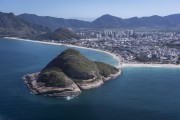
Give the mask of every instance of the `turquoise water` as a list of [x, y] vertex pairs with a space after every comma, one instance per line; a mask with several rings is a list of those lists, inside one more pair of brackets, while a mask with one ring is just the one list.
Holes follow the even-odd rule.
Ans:
[[[58, 55], [61, 51], [67, 48], [63, 46], [55, 46], [21, 41], [0, 39], [0, 120], [73, 120], [71, 119], [78, 120], [180, 120], [180, 69], [154, 68], [123, 68], [123, 74], [116, 79], [109, 81], [101, 87], [91, 90], [85, 91], [77, 97], [68, 101], [66, 99], [38, 96], [30, 94], [23, 82], [21, 78], [23, 75], [39, 71], [53, 58]], [[106, 54], [89, 50], [79, 49], [84, 55], [93, 60], [101, 61], [115, 65], [117, 61], [110, 56]]]

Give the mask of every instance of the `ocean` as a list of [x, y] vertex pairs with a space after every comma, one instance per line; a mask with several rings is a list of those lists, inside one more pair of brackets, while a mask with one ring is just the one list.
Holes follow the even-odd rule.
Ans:
[[[62, 51], [69, 47], [52, 45], [5, 39], [0, 38], [0, 120], [180, 120], [180, 69], [174, 68], [130, 68], [121, 68], [123, 72], [122, 75], [115, 79], [107, 82], [102, 86], [96, 89], [84, 91], [81, 95], [72, 99], [57, 98], [33, 95], [29, 91], [21, 78], [23, 75], [40, 71], [45, 65]], [[111, 56], [101, 52], [76, 48], [89, 59], [108, 63], [115, 66], [118, 62]]]

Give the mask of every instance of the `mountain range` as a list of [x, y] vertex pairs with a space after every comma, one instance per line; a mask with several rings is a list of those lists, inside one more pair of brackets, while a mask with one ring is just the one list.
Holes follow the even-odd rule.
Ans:
[[155, 29], [159, 28], [163, 29], [170, 28], [180, 28], [180, 14], [176, 14], [162, 17], [156, 15], [148, 17], [140, 17], [142, 18], [135, 17], [127, 19], [124, 19], [110, 15], [107, 14], [102, 16], [91, 22], [74, 19], [69, 19], [59, 18], [47, 16], [40, 16], [33, 14], [27, 14], [15, 15], [12, 13], [6, 13], [0, 12], [0, 37], [9, 36], [25, 38], [33, 38], [37, 39], [42, 38], [42, 39], [47, 38], [54, 38], [54, 34], [56, 36], [55, 38], [59, 40], [61, 39], [65, 39], [78, 38], [75, 34], [70, 31], [64, 29], [60, 29], [58, 28], [79, 29], [105, 29], [109, 28], [124, 29], [146, 28], [155, 28]]
[[110, 15], [107, 14], [102, 16], [91, 22], [73, 19], [68, 19], [51, 17], [47, 16], [39, 16], [32, 14], [22, 14], [17, 16], [18, 17], [24, 20], [34, 24], [41, 25], [45, 27], [47, 27], [53, 30], [57, 29], [59, 27], [63, 27], [75, 29], [86, 28], [121, 28], [119, 29], [134, 28], [146, 27], [149, 28], [167, 28], [172, 27], [176, 28], [180, 27], [180, 14], [175, 14], [162, 17], [156, 15], [148, 17], [143, 17], [139, 18], [137, 17], [133, 17], [128, 19], [124, 19]]
[[50, 31], [49, 28], [41, 26], [40, 25], [31, 23], [24, 20], [20, 19], [12, 13], [4, 13], [0, 12], [0, 35], [3, 36], [11, 36], [18, 37], [31, 36], [38, 33]]
[[0, 12], [0, 37], [14, 37], [25, 38], [41, 40], [65, 40], [69, 39], [74, 38], [78, 39], [79, 37], [79, 36], [69, 30], [65, 28], [61, 28], [61, 27], [55, 30], [51, 30], [47, 27], [42, 25], [40, 25], [21, 19], [13, 14], [14, 13], [4, 13]]
[[55, 30], [59, 28], [59, 27], [70, 28], [86, 28], [90, 27], [90, 22], [83, 21], [74, 19], [69, 19], [59, 18], [47, 16], [38, 16], [34, 14], [23, 14], [16, 16], [21, 19], [29, 22], [35, 24], [47, 27], [51, 29], [51, 30]]

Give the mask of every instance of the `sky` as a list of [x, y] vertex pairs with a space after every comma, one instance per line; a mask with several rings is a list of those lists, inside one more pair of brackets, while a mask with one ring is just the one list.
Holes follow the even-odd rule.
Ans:
[[92, 20], [97, 18], [105, 14], [109, 14], [115, 16], [123, 18], [138, 17], [157, 15], [163, 16], [180, 13], [180, 0], [0, 0], [0, 12], [12, 12], [17, 15], [20, 14], [25, 13], [36, 14], [42, 16], [50, 16], [62, 18], [74, 18], [88, 20]]

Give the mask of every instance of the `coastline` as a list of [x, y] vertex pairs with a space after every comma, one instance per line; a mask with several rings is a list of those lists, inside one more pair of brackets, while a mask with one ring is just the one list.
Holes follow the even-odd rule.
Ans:
[[132, 63], [133, 64], [129, 63], [123, 63], [123, 65], [122, 63], [120, 67], [119, 65], [120, 68], [133, 67], [145, 67], [158, 68], [180, 68], [180, 65], [170, 64], [146, 64], [136, 63], [138, 64]]
[[69, 44], [65, 44], [53, 42], [49, 42], [41, 41], [34, 40], [24, 39], [13, 37], [5, 37], [3, 38], [17, 40], [21, 41], [32, 42], [44, 44], [53, 45], [61, 46], [63, 45], [69, 47], [73, 47], [78, 48], [91, 50], [105, 53], [110, 55], [115, 59], [116, 59], [118, 63], [116, 63], [118, 64], [114, 66], [118, 68], [133, 67], [149, 67], [160, 68], [158, 67], [167, 68], [180, 68], [180, 65], [170, 64], [151, 64], [135, 63], [121, 63], [121, 61], [119, 57], [114, 53], [111, 53], [107, 51], [99, 50], [101, 49], [88, 48], [86, 47], [73, 45]]
[[49, 42], [41, 41], [34, 40], [24, 39], [13, 37], [3, 37], [6, 39], [10, 39], [22, 41], [31, 42], [39, 43], [44, 44], [53, 45], [62, 46], [63, 45], [64, 46], [78, 48], [90, 50], [96, 51], [108, 54], [113, 57], [113, 58], [117, 60], [117, 65], [114, 66], [118, 68], [122, 65], [121, 64], [120, 59], [119, 58], [116, 54], [108, 52], [109, 51], [104, 51], [99, 49], [91, 48], [89, 48], [81, 46], [73, 45], [69, 44], [65, 44], [53, 42]]

